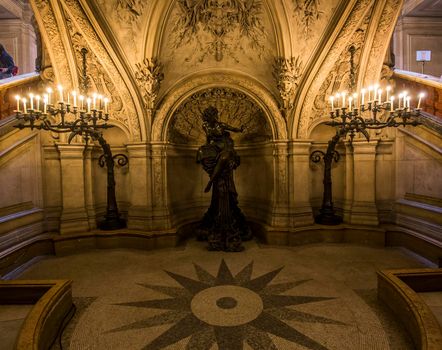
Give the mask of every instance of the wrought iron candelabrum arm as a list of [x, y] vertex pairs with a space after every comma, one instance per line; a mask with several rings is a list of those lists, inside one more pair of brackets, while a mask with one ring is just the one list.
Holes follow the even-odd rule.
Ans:
[[117, 163], [121, 166], [127, 165], [128, 161], [127, 156], [120, 154], [113, 156], [110, 145], [104, 139], [102, 131], [113, 126], [108, 124], [109, 115], [102, 110], [95, 109], [81, 110], [77, 107], [59, 101], [58, 106], [46, 104], [44, 111], [24, 108], [23, 110], [16, 109], [16, 117], [19, 121], [17, 128], [22, 129], [26, 128], [49, 131], [57, 133], [69, 133], [68, 144], [78, 135], [82, 137], [87, 144], [90, 139], [99, 143], [103, 150], [103, 154], [99, 160], [99, 165], [102, 166], [106, 165], [107, 171], [107, 205], [105, 217], [103, 221], [98, 223], [98, 227], [103, 230], [111, 230], [120, 229], [126, 227], [126, 223], [120, 216], [116, 198], [115, 189], [114, 158], [119, 158]]

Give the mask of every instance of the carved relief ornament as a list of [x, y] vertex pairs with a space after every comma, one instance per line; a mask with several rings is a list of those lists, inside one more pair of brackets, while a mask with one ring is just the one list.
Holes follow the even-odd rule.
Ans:
[[162, 72], [162, 65], [154, 58], [150, 59], [146, 58], [141, 62], [136, 64], [136, 70], [135, 76], [138, 86], [142, 92], [145, 108], [150, 109], [154, 108], [155, 102], [158, 95], [159, 90], [161, 81], [164, 79], [164, 75]]
[[273, 75], [277, 83], [277, 87], [279, 91], [281, 98], [283, 102], [282, 109], [287, 110], [292, 108], [295, 94], [297, 90], [299, 81], [301, 74], [301, 67], [302, 63], [299, 57], [292, 57], [288, 59], [280, 57], [275, 59], [273, 70]]

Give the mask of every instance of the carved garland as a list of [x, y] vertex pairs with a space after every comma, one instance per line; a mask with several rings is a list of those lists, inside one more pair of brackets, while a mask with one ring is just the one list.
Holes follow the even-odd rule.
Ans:
[[137, 113], [132, 96], [113, 61], [91, 24], [78, 1], [79, 0], [64, 0], [65, 6], [65, 10], [70, 16], [73, 22], [81, 33], [85, 41], [89, 46], [90, 50], [97, 57], [97, 61], [106, 73], [109, 80], [115, 88], [115, 91], [112, 91], [112, 99], [123, 105], [121, 106], [116, 106], [117, 111], [121, 111], [116, 114], [120, 114], [119, 119], [124, 120], [130, 131], [134, 141], [141, 139], [141, 128]]
[[356, 30], [360, 22], [364, 20], [364, 16], [371, 7], [371, 0], [361, 0], [356, 2], [339, 34], [321, 66], [309, 87], [306, 95], [302, 104], [298, 110], [300, 112], [298, 120], [295, 120], [293, 126], [294, 128], [293, 133], [294, 137], [303, 138], [307, 137], [309, 126], [312, 122], [312, 115], [314, 102], [324, 81], [328, 77], [330, 72], [337, 61], [339, 61], [339, 57], [350, 41], [353, 34]]

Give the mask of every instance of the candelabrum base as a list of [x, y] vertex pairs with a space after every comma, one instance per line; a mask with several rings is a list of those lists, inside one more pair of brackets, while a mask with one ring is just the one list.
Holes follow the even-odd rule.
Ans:
[[320, 214], [315, 217], [315, 222], [319, 224], [328, 225], [338, 225], [343, 222], [343, 218], [335, 214], [334, 211], [320, 209]]
[[102, 222], [98, 223], [98, 229], [107, 231], [121, 229], [126, 227], [126, 222], [124, 219], [118, 218], [105, 218]]

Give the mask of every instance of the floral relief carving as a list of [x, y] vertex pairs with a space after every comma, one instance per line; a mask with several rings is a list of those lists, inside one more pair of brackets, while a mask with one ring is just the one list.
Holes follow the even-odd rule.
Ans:
[[282, 109], [287, 110], [292, 108], [295, 94], [297, 90], [299, 81], [301, 74], [301, 69], [302, 63], [298, 55], [298, 58], [292, 57], [289, 59], [280, 57], [275, 59], [273, 70], [273, 75], [277, 83], [277, 87], [279, 91], [281, 98], [283, 102]]
[[[62, 72], [66, 73], [70, 72], [69, 66], [66, 58], [67, 56], [62, 42], [60, 33], [58, 28], [53, 9], [48, 1], [40, 0], [35, 0], [35, 4], [47, 35], [46, 37], [49, 42], [47, 46], [51, 49], [53, 55], [52, 59], [53, 63], [57, 70], [57, 72]], [[54, 81], [56, 75], [53, 69], [45, 72], [45, 76], [48, 81]], [[70, 74], [63, 74], [63, 81], [59, 82], [67, 85], [72, 85], [72, 82]]]
[[320, 1], [318, 0], [293, 0], [293, 4], [295, 8], [295, 14], [298, 21], [303, 26], [304, 30], [304, 35], [308, 37], [311, 32], [312, 28], [312, 24], [319, 18], [322, 13], [319, 9]]
[[135, 76], [138, 85], [143, 95], [143, 99], [145, 106], [145, 108], [150, 109], [154, 108], [155, 103], [160, 87], [160, 82], [164, 79], [164, 75], [162, 72], [162, 65], [154, 58], [150, 59], [146, 58], [140, 63], [136, 64], [136, 69]]
[[[264, 51], [264, 40], [266, 35], [262, 21], [262, 0], [177, 0], [178, 12], [174, 28], [171, 33], [171, 40], [173, 48], [178, 48], [185, 45], [193, 45], [197, 48], [192, 52], [199, 54], [198, 61], [203, 62], [206, 56], [211, 55], [215, 57], [216, 61], [222, 61], [225, 55], [232, 57], [235, 61], [240, 62], [235, 55], [236, 51], [245, 51], [245, 45], [261, 58]], [[185, 61], [190, 61], [194, 57], [187, 57]]]
[[64, 0], [66, 17], [71, 21], [72, 34], [73, 45], [77, 45], [75, 50], [78, 63], [78, 55], [82, 48], [86, 48], [88, 52], [88, 75], [91, 81], [91, 87], [111, 96], [112, 102], [110, 105], [112, 118], [117, 120], [126, 125], [132, 136], [133, 140], [139, 140], [141, 137], [140, 125], [134, 103], [131, 95], [120, 73], [87, 17], [77, 0]]
[[178, 144], [193, 144], [198, 145], [205, 142], [205, 134], [202, 127], [202, 113], [207, 107], [212, 106], [216, 107], [219, 112], [219, 120], [237, 128], [244, 127], [244, 133], [232, 134], [232, 138], [237, 142], [241, 143], [252, 142], [259, 142], [271, 140], [272, 136], [271, 129], [261, 108], [245, 94], [231, 88], [219, 88], [210, 88], [193, 94], [182, 103], [175, 112], [169, 125], [168, 136], [168, 141]]
[[364, 20], [364, 16], [370, 17], [372, 6], [371, 0], [359, 0], [353, 8], [340, 32], [322, 65], [315, 75], [303, 102], [296, 130], [295, 131], [297, 137], [307, 137], [309, 127], [315, 119], [323, 115], [327, 108], [322, 109], [320, 113], [315, 113], [315, 101], [318, 108], [318, 99], [323, 101], [324, 106], [326, 106], [325, 95], [328, 91], [326, 86], [323, 86], [324, 82], [331, 83], [329, 75], [336, 66], [337, 62], [341, 61], [340, 57], [348, 47], [354, 34]]

